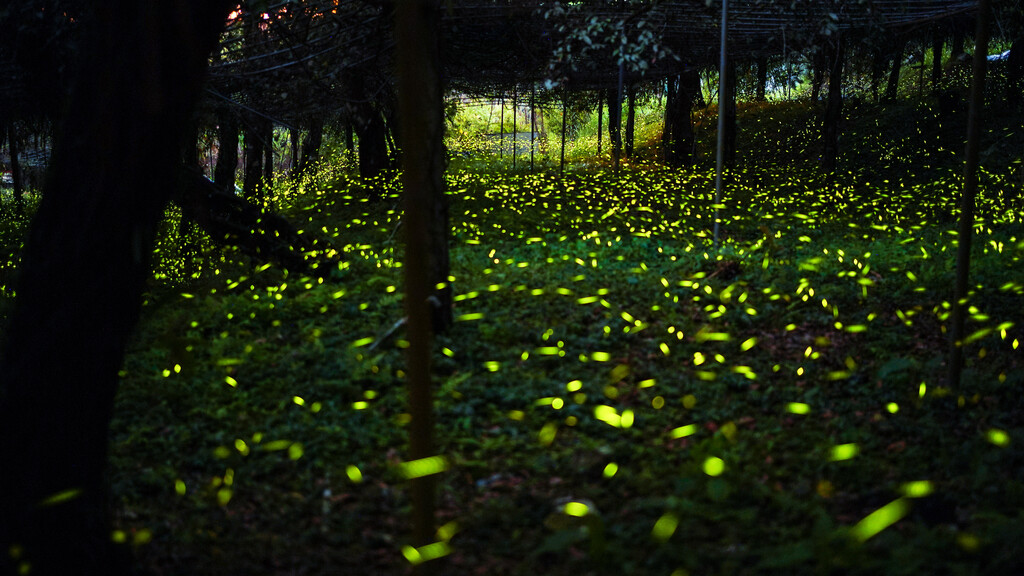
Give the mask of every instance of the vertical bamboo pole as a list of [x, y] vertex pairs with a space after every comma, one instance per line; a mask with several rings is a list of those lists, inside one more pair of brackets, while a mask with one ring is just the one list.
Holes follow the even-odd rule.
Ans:
[[725, 136], [725, 116], [724, 111], [726, 103], [726, 92], [727, 34], [728, 0], [722, 0], [720, 52], [719, 84], [718, 123], [716, 162], [716, 181], [713, 238], [714, 247], [718, 248], [719, 232], [719, 206], [721, 198], [723, 179]]

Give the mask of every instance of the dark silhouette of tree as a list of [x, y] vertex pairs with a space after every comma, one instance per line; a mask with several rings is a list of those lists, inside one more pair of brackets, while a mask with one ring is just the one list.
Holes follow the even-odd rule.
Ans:
[[842, 79], [845, 56], [844, 41], [842, 37], [836, 37], [833, 44], [829, 49], [829, 86], [826, 107], [823, 119], [823, 146], [822, 165], [827, 174], [833, 174], [838, 166], [840, 124], [842, 117]]
[[9, 321], [0, 369], [0, 461], [0, 541], [2, 573], [105, 575], [124, 573], [128, 565], [117, 560], [108, 525], [104, 478], [110, 417], [127, 338], [138, 318], [155, 230], [178, 183], [181, 149], [202, 84], [204, 71], [231, 4], [226, 0], [110, 0], [90, 4], [91, 13], [81, 21], [83, 45], [41, 203], [26, 244], [15, 309]]
[[218, 110], [218, 150], [217, 161], [214, 174], [214, 183], [222, 190], [234, 194], [238, 160], [239, 128], [237, 118], [227, 105], [221, 105]]

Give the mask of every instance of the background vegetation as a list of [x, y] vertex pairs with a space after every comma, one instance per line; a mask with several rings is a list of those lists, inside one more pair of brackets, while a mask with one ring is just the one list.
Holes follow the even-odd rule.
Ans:
[[[818, 174], [814, 106], [799, 102], [741, 105], [741, 164], [730, 173], [721, 249], [710, 247], [713, 173], [702, 167], [682, 172], [637, 163], [612, 173], [600, 160], [558, 179], [549, 160], [530, 174], [478, 156], [449, 166], [457, 323], [437, 344], [439, 442], [452, 467], [443, 477], [440, 515], [451, 551], [447, 572], [496, 574], [645, 573], [655, 574], [832, 573], [839, 574], [1014, 573], [1020, 570], [1021, 446], [1021, 214], [1019, 156], [1021, 116], [991, 111], [979, 218], [968, 369], [961, 390], [944, 388], [943, 369], [962, 119], [939, 119], [928, 100], [907, 100], [891, 106], [854, 106], [844, 137], [843, 171], [833, 184]], [[133, 542], [144, 569], [159, 574], [402, 572], [406, 506], [400, 456], [406, 438], [402, 356], [400, 249], [396, 236], [401, 214], [395, 180], [375, 183], [389, 191], [383, 201], [371, 201], [364, 181], [328, 170], [278, 187], [276, 204], [322, 244], [321, 266], [308, 276], [291, 274], [209, 245], [168, 217], [142, 325], [124, 367], [113, 432], [110, 476], [118, 499], [117, 537]], [[18, 223], [7, 222], [8, 270], [17, 268]], [[589, 122], [578, 129], [577, 154], [590, 153]], [[702, 131], [699, 145], [706, 151], [714, 132]], [[657, 127], [637, 141], [653, 144]]]

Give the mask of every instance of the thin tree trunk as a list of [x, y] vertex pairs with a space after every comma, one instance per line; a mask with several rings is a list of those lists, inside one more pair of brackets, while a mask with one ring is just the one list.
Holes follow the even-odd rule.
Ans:
[[845, 55], [843, 38], [836, 36], [835, 45], [831, 51], [828, 98], [823, 123], [823, 137], [824, 143], [822, 161], [825, 172], [829, 174], [835, 174], [838, 162], [840, 123], [842, 116], [842, 78]]
[[[438, 9], [432, 0], [413, 0], [398, 3], [396, 9], [396, 39], [403, 154], [403, 180], [406, 208], [404, 217], [406, 238], [405, 271], [408, 349], [406, 353], [409, 397], [409, 461], [435, 457], [433, 399], [431, 380], [431, 329], [438, 331], [447, 328], [451, 321], [451, 290], [448, 285], [448, 214], [444, 194], [443, 103], [438, 58]], [[436, 470], [410, 479], [410, 500], [412, 504], [413, 546], [421, 547], [435, 542]], [[434, 561], [415, 565], [417, 575], [439, 573], [441, 567]], [[444, 282], [445, 288], [439, 293], [436, 288], [437, 282]]]
[[512, 163], [513, 171], [516, 167], [518, 142], [517, 143], [518, 133], [517, 121], [518, 113], [518, 107], [517, 90], [514, 90], [512, 104], [512, 123], [513, 127], [512, 140]]
[[897, 49], [892, 56], [890, 72], [884, 96], [884, 100], [891, 102], [895, 100], [898, 96], [899, 78], [904, 54], [907, 42], [906, 40], [900, 40], [897, 46]]
[[299, 157], [300, 151], [300, 131], [296, 128], [289, 128], [290, 163], [289, 170], [292, 177], [298, 176]]
[[597, 120], [598, 121], [597, 128], [597, 154], [599, 158], [602, 150], [602, 129], [603, 107], [603, 102], [602, 93], [598, 91]]
[[260, 141], [261, 133], [257, 121], [250, 120], [246, 125], [244, 131], [243, 153], [244, 157], [243, 190], [243, 196], [247, 199], [262, 207], [263, 203], [261, 182], [263, 167], [263, 147]]
[[[351, 155], [355, 153], [354, 127], [351, 121], [345, 123], [344, 131], [344, 135], [346, 151]], [[318, 142], [322, 142], [323, 126], [321, 121], [316, 123], [319, 127], [319, 137]], [[317, 151], [319, 148], [319, 144], [317, 144]]]
[[618, 102], [616, 90], [614, 88], [606, 90], [606, 95], [608, 103], [608, 130], [613, 162], [617, 167], [618, 158], [621, 154], [622, 147], [621, 128], [621, 107], [614, 104]]
[[231, 112], [225, 108], [221, 112], [219, 119], [218, 134], [219, 142], [217, 160], [214, 176], [214, 182], [218, 188], [231, 194], [235, 194], [235, 184], [238, 161], [239, 129], [237, 120]]
[[885, 57], [883, 51], [879, 49], [875, 49], [872, 54], [871, 73], [871, 89], [874, 103], [879, 103], [879, 90], [884, 70]]
[[302, 146], [301, 158], [299, 166], [301, 171], [306, 171], [319, 159], [320, 149], [322, 145], [323, 135], [323, 122], [319, 120], [314, 120], [310, 126], [307, 134]]
[[949, 350], [949, 387], [956, 393], [959, 389], [963, 364], [963, 346], [969, 290], [969, 270], [974, 221], [975, 198], [978, 186], [979, 147], [981, 128], [981, 114], [984, 101], [984, 92], [989, 34], [990, 0], [980, 0], [976, 25], [976, 46], [973, 59], [973, 75], [969, 102], [964, 184], [964, 192], [960, 202], [960, 216], [957, 238], [957, 256]]
[[951, 43], [951, 56], [950, 60], [955, 62], [965, 55], [964, 47], [965, 45], [965, 32], [963, 28], [959, 23], [955, 23], [954, 25]]
[[[618, 88], [616, 92], [614, 100], [616, 109], [615, 114], [616, 119], [615, 124], [615, 133], [612, 139], [612, 154], [613, 168], [617, 171], [619, 167], [622, 154], [623, 145], [622, 136], [622, 108], [624, 97], [624, 73], [625, 67], [624, 62], [620, 62], [618, 69]], [[611, 119], [608, 124], [611, 128]], [[611, 97], [609, 100], [611, 106]]]
[[636, 96], [636, 90], [635, 85], [630, 85], [627, 92], [627, 117], [625, 131], [625, 157], [630, 158], [633, 156], [635, 140], [635, 118]]
[[939, 27], [937, 25], [932, 31], [932, 49], [933, 57], [931, 75], [932, 91], [937, 93], [942, 77], [942, 60], [943, 54], [944, 38]]
[[534, 112], [535, 110], [535, 86], [531, 86], [530, 105], [530, 171], [532, 172], [534, 168], [534, 150], [536, 130], [536, 124]]
[[820, 97], [820, 93], [824, 80], [824, 69], [827, 65], [826, 59], [823, 51], [819, 50], [814, 54], [813, 63], [812, 88], [811, 99], [812, 103], [817, 103]]
[[766, 99], [767, 73], [768, 63], [767, 57], [762, 56], [757, 59], [757, 86], [756, 101], [765, 101]]
[[20, 148], [14, 122], [12, 120], [7, 127], [7, 133], [9, 144], [9, 148], [13, 189], [13, 193], [16, 203], [16, 213], [20, 216], [24, 216], [24, 179], [19, 156], [20, 154]]
[[78, 78], [67, 109], [40, 207], [33, 221], [20, 270], [15, 308], [7, 327], [0, 376], [0, 462], [4, 462], [0, 483], [0, 572], [8, 574], [104, 576], [129, 572], [110, 537], [105, 478], [109, 426], [126, 343], [140, 313], [142, 293], [149, 275], [148, 258], [165, 205], [175, 191], [180, 167], [180, 148], [201, 90], [203, 71], [230, 8], [228, 1], [195, 0], [171, 3], [135, 0], [109, 0], [96, 3], [90, 18], [82, 21], [83, 55], [76, 70]]
[[263, 150], [263, 168], [262, 185], [264, 189], [269, 189], [273, 183], [274, 167], [274, 130], [272, 122], [265, 120], [261, 123]]
[[672, 144], [674, 136], [674, 129], [676, 110], [675, 102], [677, 97], [677, 87], [680, 81], [678, 76], [670, 77], [666, 80], [666, 94], [663, 118], [662, 149], [662, 157], [665, 162], [670, 165], [675, 165], [674, 151]]
[[726, 98], [726, 107], [724, 111], [725, 117], [725, 165], [731, 167], [735, 165], [737, 149], [737, 114], [736, 107], [737, 85], [736, 64], [734, 59], [728, 58], [725, 74]]
[[566, 134], [567, 130], [566, 126], [567, 120], [567, 116], [566, 112], [567, 108], [567, 103], [566, 101], [567, 95], [566, 91], [563, 91], [562, 104], [561, 133], [561, 142], [560, 165], [560, 174], [564, 174], [565, 158]]

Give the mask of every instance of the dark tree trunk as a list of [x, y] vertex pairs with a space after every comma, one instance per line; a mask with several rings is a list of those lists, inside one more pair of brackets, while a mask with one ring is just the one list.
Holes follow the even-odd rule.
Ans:
[[940, 28], [937, 25], [932, 31], [932, 46], [933, 58], [931, 74], [932, 91], [937, 93], [942, 77], [942, 62], [944, 39]]
[[268, 120], [263, 120], [260, 124], [262, 134], [263, 152], [263, 169], [262, 184], [264, 188], [269, 188], [273, 182], [274, 166], [273, 152], [274, 146], [274, 131], [273, 124]]
[[567, 91], [563, 91], [562, 98], [561, 131], [560, 129], [560, 174], [564, 174], [565, 158], [566, 134], [567, 132]]
[[897, 50], [893, 53], [892, 58], [890, 72], [883, 100], [891, 102], [897, 98], [898, 92], [900, 71], [902, 66], [903, 57], [907, 42], [906, 40], [900, 40], [897, 46]]
[[813, 103], [817, 103], [820, 97], [821, 88], [824, 82], [825, 70], [824, 70], [827, 65], [827, 61], [826, 56], [823, 50], [820, 49], [814, 54], [813, 61], [812, 88], [811, 99]]
[[618, 158], [622, 150], [621, 119], [621, 106], [616, 89], [612, 88], [606, 91], [606, 96], [608, 104], [608, 127], [609, 139], [612, 150], [613, 160]]
[[630, 85], [627, 91], [627, 115], [625, 131], [625, 155], [628, 159], [633, 156], [635, 135], [635, 118], [636, 96], [636, 89], [635, 85]]
[[302, 153], [299, 165], [299, 171], [307, 171], [319, 158], [319, 151], [322, 144], [323, 136], [323, 123], [316, 119], [310, 127], [302, 146]]
[[[110, 418], [127, 339], [138, 318], [155, 231], [178, 180], [180, 147], [201, 88], [202, 72], [231, 6], [224, 0], [167, 1], [109, 0], [94, 4], [94, 15], [82, 23], [85, 38], [75, 88], [65, 115], [44, 194], [29, 235], [20, 272], [15, 309], [6, 330], [0, 378], [0, 462], [4, 462], [0, 483], [0, 572], [40, 575], [108, 575], [128, 572], [111, 542], [104, 477]], [[21, 552], [15, 559], [7, 552], [16, 548]]]
[[602, 131], [603, 109], [603, 96], [601, 92], [598, 92], [597, 119], [598, 122], [597, 127], [597, 153], [600, 157], [602, 149]]
[[395, 112], [390, 110], [383, 115], [384, 121], [384, 129], [387, 152], [386, 158], [387, 158], [386, 164], [388, 168], [396, 168], [400, 165], [401, 159], [401, 147], [396, 144], [395, 131], [400, 129], [400, 123]]
[[357, 121], [356, 129], [358, 140], [359, 168], [360, 177], [369, 178], [375, 177], [388, 168], [388, 157], [386, 139], [386, 126], [383, 117], [380, 112], [368, 106], [364, 116]]
[[518, 121], [518, 105], [517, 90], [514, 89], [512, 101], [512, 164], [513, 170], [516, 168], [517, 158]]
[[823, 138], [824, 142], [822, 162], [824, 170], [828, 173], [833, 174], [837, 167], [840, 126], [839, 126], [842, 116], [842, 77], [845, 54], [844, 43], [840, 36], [835, 39], [836, 44], [831, 51], [828, 98], [823, 123]]
[[737, 85], [736, 63], [734, 59], [728, 58], [725, 74], [726, 97], [725, 102], [725, 138], [724, 161], [725, 165], [730, 167], [735, 166], [737, 146], [737, 112], [736, 107]]
[[1013, 105], [1020, 105], [1022, 98], [1022, 91], [1024, 91], [1024, 57], [1024, 36], [1015, 40], [1011, 46], [1007, 62], [1007, 102]]
[[13, 120], [7, 126], [7, 136], [9, 144], [9, 150], [13, 188], [13, 193], [16, 203], [16, 213], [20, 216], [24, 215], [24, 178], [19, 157], [20, 153], [20, 148], [17, 134]]
[[673, 151], [672, 142], [675, 135], [676, 112], [676, 103], [679, 80], [679, 76], [669, 77], [666, 81], [666, 92], [665, 105], [663, 119], [663, 129], [661, 146], [663, 159], [667, 164], [676, 165], [673, 155]]
[[872, 54], [871, 73], [871, 88], [874, 103], [879, 103], [879, 89], [884, 72], [885, 56], [883, 51], [879, 49], [875, 49]]
[[958, 23], [953, 24], [953, 30], [951, 42], [951, 55], [950, 60], [955, 62], [961, 59], [965, 56], [964, 45], [965, 47], [965, 32], [963, 27]]
[[261, 180], [263, 175], [263, 146], [260, 140], [262, 133], [257, 122], [251, 121], [245, 125], [244, 136], [244, 162], [243, 185], [243, 196], [248, 200], [260, 206], [263, 204]]
[[693, 158], [694, 132], [692, 124], [691, 109], [700, 89], [698, 72], [694, 69], [681, 74], [671, 85], [673, 89], [669, 92], [669, 97], [666, 104], [666, 127], [669, 137], [666, 143], [664, 139], [666, 162], [673, 166], [689, 166], [693, 164]]
[[300, 148], [300, 131], [296, 128], [289, 128], [289, 135], [290, 157], [290, 172], [293, 178], [298, 175]]
[[757, 101], [765, 101], [766, 97], [767, 75], [768, 61], [766, 57], [762, 56], [757, 59], [757, 92], [755, 97]]
[[219, 189], [231, 194], [235, 194], [235, 182], [238, 163], [239, 128], [237, 118], [225, 107], [221, 112], [219, 117], [218, 136], [219, 140], [217, 160], [214, 176], [214, 182]]
[[[354, 154], [355, 150], [354, 131], [352, 122], [346, 122], [344, 128], [344, 139], [346, 151]], [[321, 128], [321, 135], [322, 133], [322, 126]]]

